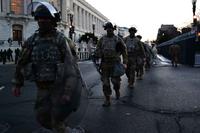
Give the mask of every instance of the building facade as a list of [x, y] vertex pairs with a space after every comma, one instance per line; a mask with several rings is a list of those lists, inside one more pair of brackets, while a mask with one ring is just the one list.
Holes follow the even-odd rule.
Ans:
[[[34, 30], [38, 29], [37, 23], [32, 16], [31, 13], [33, 9], [32, 3], [35, 4], [40, 1], [45, 1], [50, 3], [56, 7], [61, 13], [61, 21], [58, 25], [58, 29], [62, 32], [67, 36], [72, 38], [76, 43], [81, 36], [87, 32], [93, 33], [95, 36], [99, 37], [104, 34], [103, 25], [109, 19], [98, 11], [91, 5], [84, 0], [0, 0], [0, 49], [8, 49], [9, 46], [13, 51], [16, 47], [20, 47], [20, 44], [36, 31]], [[80, 60], [84, 60], [88, 58], [90, 53], [86, 45], [88, 44], [77, 44], [76, 49]], [[69, 30], [72, 26], [74, 29], [73, 33]], [[12, 45], [9, 45], [8, 40], [12, 40]], [[71, 37], [70, 34], [71, 33]]]
[[122, 37], [125, 37], [129, 35], [129, 31], [127, 30], [130, 28], [124, 27], [118, 27], [118, 35]]
[[177, 28], [173, 25], [166, 25], [162, 24], [158, 31], [158, 35], [157, 36], [165, 35], [165, 34], [169, 35], [173, 37], [175, 37], [179, 35], [180, 35], [180, 33]]
[[29, 37], [38, 28], [36, 23], [31, 15], [32, 5], [31, 7], [31, 2], [46, 1], [50, 2], [52, 4], [60, 11], [61, 11], [62, 20], [58, 25], [58, 29], [62, 31], [66, 36], [69, 36], [69, 32], [70, 26], [73, 26], [75, 30], [73, 34], [73, 39], [74, 41], [78, 40], [80, 36], [86, 32], [90, 32], [96, 34], [94, 35], [99, 36], [103, 34], [104, 32], [102, 25], [109, 19], [105, 17], [105, 16], [98, 11], [91, 5], [84, 0], [0, 0], [0, 44], [4, 43], [6, 41], [10, 38], [13, 40], [13, 43], [20, 41], [23, 41]]

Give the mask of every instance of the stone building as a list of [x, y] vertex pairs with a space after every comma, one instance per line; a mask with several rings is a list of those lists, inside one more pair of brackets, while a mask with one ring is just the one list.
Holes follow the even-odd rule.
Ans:
[[68, 36], [69, 32], [69, 28], [72, 24], [75, 28], [75, 32], [73, 35], [75, 41], [83, 34], [86, 32], [90, 32], [92, 33], [94, 32], [96, 36], [101, 36], [104, 32], [102, 26], [108, 19], [91, 5], [84, 0], [0, 0], [0, 40], [1, 42], [6, 40], [7, 41], [10, 37], [13, 41], [14, 42], [19, 40], [24, 41], [28, 37], [37, 29], [37, 25], [33, 18], [30, 14], [32, 9], [31, 2], [43, 1], [47, 1], [51, 3], [60, 11], [61, 11], [62, 20], [59, 25], [58, 28], [62, 31]]
[[129, 35], [129, 31], [127, 30], [130, 28], [124, 27], [118, 27], [118, 35], [122, 37], [125, 37]]
[[10, 37], [12, 40], [12, 44], [15, 45], [22, 42], [30, 36], [38, 28], [36, 23], [31, 15], [32, 9], [32, 4], [30, 3], [35, 3], [35, 4], [39, 1], [45, 1], [49, 2], [55, 6], [60, 12], [61, 10], [61, 16], [62, 20], [58, 25], [58, 29], [63, 32], [66, 36], [69, 36], [69, 29], [73, 26], [75, 30], [74, 31], [72, 35], [74, 41], [76, 42], [80, 37], [80, 36], [86, 32], [90, 32], [95, 34], [96, 36], [100, 36], [105, 32], [102, 27], [105, 22], [109, 19], [106, 17], [98, 11], [91, 5], [84, 0], [0, 0], [0, 46], [6, 45], [6, 47], [8, 43], [7, 41]]

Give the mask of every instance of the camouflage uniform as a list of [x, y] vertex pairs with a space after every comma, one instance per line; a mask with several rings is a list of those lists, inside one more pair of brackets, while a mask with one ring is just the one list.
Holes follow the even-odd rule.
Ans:
[[[142, 58], [142, 62], [140, 66], [139, 64], [136, 71], [136, 76], [140, 78], [138, 79], [142, 79], [144, 73], [144, 69], [146, 62], [145, 62], [146, 60], [147, 62], [147, 55], [148, 53], [147, 48], [144, 42], [141, 41], [142, 37], [141, 35], [138, 35], [136, 36], [140, 41], [144, 50], [144, 52], [145, 56], [143, 59]], [[144, 59], [145, 58], [145, 60], [145, 61], [144, 62]]]
[[[101, 79], [103, 83], [103, 91], [107, 101], [108, 100], [109, 100], [112, 93], [110, 82], [110, 79], [114, 87], [114, 89], [116, 93], [116, 97], [119, 98], [119, 93], [121, 77], [114, 77], [113, 74], [113, 70], [114, 64], [121, 61], [120, 55], [124, 56], [123, 57], [123, 64], [126, 64], [127, 62], [127, 52], [126, 47], [122, 39], [114, 35], [111, 37], [106, 36], [108, 35], [103, 35], [105, 36], [101, 37], [97, 45], [96, 52], [96, 57], [97, 57], [101, 58], [101, 62], [100, 66], [101, 70]], [[119, 51], [117, 50], [117, 46], [121, 47]]]
[[178, 63], [179, 56], [180, 52], [180, 46], [178, 45], [171, 45], [169, 48], [169, 53], [171, 57], [172, 66], [173, 66], [177, 67]]
[[153, 52], [151, 46], [145, 43], [143, 43], [145, 53], [146, 57], [145, 68], [146, 70], [150, 69], [151, 65], [151, 63], [153, 56]]
[[[35, 81], [38, 88], [36, 102], [35, 106], [36, 116], [38, 121], [43, 127], [54, 130], [58, 133], [64, 133], [65, 127], [64, 122], [65, 118], [73, 111], [70, 109], [67, 111], [63, 112], [63, 107], [64, 103], [62, 103], [60, 97], [64, 94], [70, 95], [72, 93], [72, 89], [74, 89], [77, 82], [75, 66], [73, 61], [73, 57], [72, 55], [65, 36], [61, 33], [55, 30], [47, 36], [42, 36], [37, 32], [26, 40], [22, 50], [22, 54], [20, 58], [16, 67], [15, 78], [14, 84], [19, 87], [23, 86], [24, 82], [24, 73], [22, 73], [23, 68], [27, 66], [27, 64], [31, 64], [32, 69], [31, 76], [31, 80]], [[65, 73], [68, 75], [67, 79], [69, 79], [65, 83], [67, 87], [64, 88], [64, 90], [56, 84], [59, 66], [63, 64], [65, 60], [68, 60]]]
[[20, 96], [20, 89], [24, 84], [24, 79], [28, 79], [34, 81], [38, 87], [37, 96], [35, 107], [36, 115], [38, 122], [44, 127], [52, 130], [56, 133], [65, 133], [66, 131], [64, 122], [65, 120], [71, 112], [77, 109], [80, 101], [81, 87], [82, 82], [81, 77], [76, 60], [74, 51], [72, 47], [70, 48], [71, 44], [73, 44], [72, 41], [67, 38], [60, 32], [56, 30], [57, 22], [61, 21], [59, 12], [50, 4], [47, 2], [39, 2], [35, 5], [33, 13], [34, 17], [38, 24], [39, 29], [30, 37], [25, 42], [22, 49], [22, 53], [20, 58], [17, 64], [16, 69], [15, 76], [13, 81], [14, 87], [12, 91], [15, 96]]
[[139, 67], [143, 67], [144, 61], [143, 63], [143, 59], [145, 56], [144, 49], [142, 45], [142, 44], [138, 38], [134, 36], [135, 37], [130, 37], [130, 35], [124, 38], [124, 42], [126, 43], [128, 54], [128, 62], [126, 72], [127, 78], [128, 76], [129, 87], [133, 85], [134, 85], [135, 79], [135, 72], [138, 66]]

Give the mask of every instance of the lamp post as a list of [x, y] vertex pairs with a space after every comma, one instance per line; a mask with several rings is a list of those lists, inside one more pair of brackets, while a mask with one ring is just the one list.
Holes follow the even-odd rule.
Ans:
[[69, 33], [69, 37], [71, 40], [74, 32], [73, 19], [73, 14], [69, 14], [70, 22]]
[[192, 7], [193, 15], [193, 26], [196, 26], [197, 24], [197, 17], [195, 13], [196, 11], [196, 4], [197, 0], [192, 0], [193, 9]]
[[195, 13], [196, 11], [196, 4], [197, 0], [192, 0], [193, 10], [192, 9], [193, 13], [193, 28], [196, 34], [196, 38], [195, 41], [198, 41], [198, 34], [197, 21], [197, 17]]
[[95, 23], [92, 24], [93, 35], [95, 36]]
[[196, 8], [196, 4], [197, 0], [192, 0], [193, 10], [193, 16], [195, 16]]

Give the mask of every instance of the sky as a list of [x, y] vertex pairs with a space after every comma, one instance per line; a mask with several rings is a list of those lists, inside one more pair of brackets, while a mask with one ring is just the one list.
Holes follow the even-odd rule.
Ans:
[[[113, 23], [119, 26], [126, 27], [130, 28], [129, 27], [133, 26], [137, 28], [138, 32], [135, 34], [139, 34], [143, 36], [142, 40], [144, 41], [149, 40], [154, 40], [156, 39], [158, 30], [161, 26], [161, 24], [173, 24], [178, 28], [189, 25], [192, 21], [193, 17], [192, 8], [192, 0], [84, 0], [86, 1], [94, 7], [105, 16]], [[197, 0], [196, 5], [196, 13], [197, 15], [200, 10], [200, 1]]]

